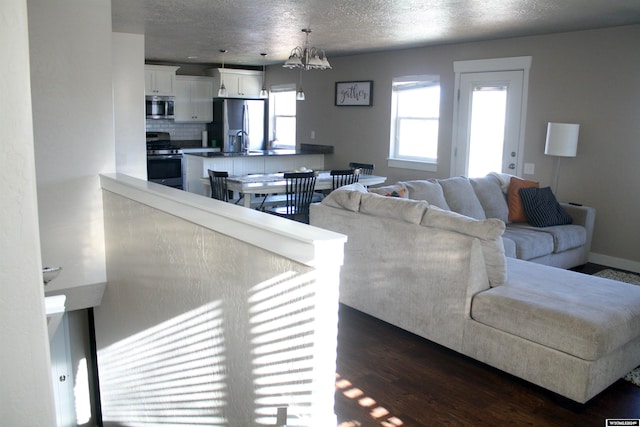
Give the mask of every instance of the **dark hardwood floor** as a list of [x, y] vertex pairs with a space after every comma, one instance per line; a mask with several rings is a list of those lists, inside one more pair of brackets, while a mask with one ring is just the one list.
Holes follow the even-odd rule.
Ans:
[[359, 426], [374, 426], [395, 427], [452, 425], [457, 426], [522, 426], [604, 426], [607, 418], [640, 419], [640, 388], [624, 380], [620, 380], [579, 408], [568, 405], [552, 393], [543, 389], [350, 308], [340, 305], [335, 409], [340, 427]]

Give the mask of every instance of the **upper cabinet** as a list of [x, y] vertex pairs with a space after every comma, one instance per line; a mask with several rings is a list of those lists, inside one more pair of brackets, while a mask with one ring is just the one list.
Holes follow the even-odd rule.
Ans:
[[217, 68], [208, 70], [214, 78], [214, 93], [217, 95], [222, 80], [226, 88], [229, 98], [259, 98], [260, 91], [262, 87], [262, 72], [260, 71], [233, 69], [223, 69]]
[[153, 65], [145, 65], [145, 95], [171, 96], [175, 96], [175, 86], [176, 70], [180, 67]]
[[175, 118], [175, 122], [204, 122], [208, 123], [213, 121], [213, 79], [209, 77], [183, 76], [180, 75], [175, 77], [175, 105], [174, 110]]

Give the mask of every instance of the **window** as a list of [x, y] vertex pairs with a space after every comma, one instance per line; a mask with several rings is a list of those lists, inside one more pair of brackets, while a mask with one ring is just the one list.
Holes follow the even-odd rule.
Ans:
[[270, 97], [270, 124], [271, 146], [275, 148], [286, 148], [295, 149], [296, 141], [296, 91], [295, 86], [287, 85], [275, 86], [271, 88]]
[[422, 76], [409, 76], [394, 78], [392, 84], [392, 105], [389, 166], [413, 169], [435, 171], [437, 162], [439, 119], [440, 91], [439, 76]]

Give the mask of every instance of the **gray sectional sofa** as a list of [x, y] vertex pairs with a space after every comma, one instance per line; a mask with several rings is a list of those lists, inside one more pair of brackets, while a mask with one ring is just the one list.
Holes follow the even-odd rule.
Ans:
[[559, 204], [570, 217], [571, 223], [567, 224], [540, 227], [529, 224], [520, 204], [517, 183], [532, 183], [510, 175], [491, 173], [485, 177], [468, 179], [464, 177], [399, 182], [393, 185], [368, 189], [373, 193], [389, 195], [416, 200], [425, 200], [431, 205], [477, 219], [497, 218], [506, 223], [506, 229], [503, 238], [506, 256], [563, 268], [572, 268], [586, 263], [591, 244], [596, 209], [565, 203]]
[[479, 220], [437, 207], [425, 201], [372, 194], [359, 184], [333, 191], [320, 203], [311, 205], [310, 224], [348, 235], [341, 274], [340, 299], [342, 303], [545, 388], [576, 402], [584, 403], [640, 364], [640, 287], [505, 256], [505, 222], [494, 218]]

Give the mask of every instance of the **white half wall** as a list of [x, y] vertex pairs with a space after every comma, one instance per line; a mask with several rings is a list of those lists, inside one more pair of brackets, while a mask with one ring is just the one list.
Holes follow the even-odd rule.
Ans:
[[334, 404], [338, 309], [339, 276], [346, 236], [198, 195], [116, 174], [103, 177], [108, 283], [101, 305], [95, 309], [96, 338], [103, 420], [105, 425], [135, 425], [137, 421], [154, 424], [182, 424], [187, 420], [193, 425], [276, 426], [277, 407], [288, 407], [289, 425], [336, 426]]
[[0, 105], [0, 123], [2, 147], [0, 158], [0, 185], [2, 197], [0, 208], [0, 321], [2, 381], [3, 385], [0, 389], [0, 420], [4, 426], [55, 426], [55, 413], [50, 368], [49, 341], [45, 316], [39, 240], [29, 73], [29, 45], [26, 0], [4, 0], [0, 4], [0, 55], [6, 60], [0, 61], [0, 91], [2, 98]]

